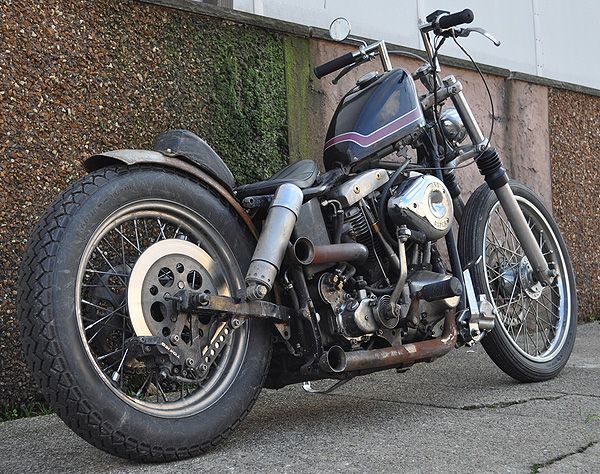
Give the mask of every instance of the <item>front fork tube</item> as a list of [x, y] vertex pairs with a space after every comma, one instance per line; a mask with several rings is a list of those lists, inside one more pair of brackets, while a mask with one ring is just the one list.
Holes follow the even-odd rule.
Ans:
[[537, 242], [508, 183], [495, 189], [493, 189], [516, 235], [533, 270], [535, 278], [544, 285], [548, 283], [551, 276], [547, 261], [544, 257], [542, 251]]
[[480, 129], [462, 91], [462, 86], [453, 75], [443, 79], [444, 86], [454, 88], [451, 99], [474, 145], [484, 151], [475, 159], [480, 172], [489, 186], [495, 193], [516, 235], [533, 270], [534, 277], [544, 285], [549, 283], [552, 276], [547, 263], [538, 244], [508, 183], [508, 178], [496, 150], [488, 146], [487, 141]]

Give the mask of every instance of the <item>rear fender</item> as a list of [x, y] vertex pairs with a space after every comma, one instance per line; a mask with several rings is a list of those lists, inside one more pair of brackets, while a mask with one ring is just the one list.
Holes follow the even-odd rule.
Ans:
[[147, 164], [178, 169], [196, 178], [215, 191], [228, 202], [231, 207], [240, 217], [244, 222], [253, 236], [258, 240], [258, 233], [250, 217], [231, 192], [231, 186], [227, 186], [214, 176], [201, 169], [196, 163], [193, 164], [189, 161], [179, 156], [168, 156], [157, 151], [129, 149], [108, 151], [89, 157], [84, 163], [84, 168], [89, 172], [120, 163], [129, 166], [143, 164]]

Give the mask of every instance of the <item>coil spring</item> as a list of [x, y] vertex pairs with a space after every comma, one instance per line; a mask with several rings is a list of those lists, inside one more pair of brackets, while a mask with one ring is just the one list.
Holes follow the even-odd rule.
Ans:
[[369, 252], [368, 262], [369, 264], [377, 262], [375, 251], [379, 256], [384, 255], [384, 250], [381, 243], [377, 238], [373, 239], [372, 236], [371, 231], [363, 213], [358, 207], [353, 207], [345, 211], [345, 223], [349, 223], [352, 227], [352, 231], [354, 239], [368, 248]]

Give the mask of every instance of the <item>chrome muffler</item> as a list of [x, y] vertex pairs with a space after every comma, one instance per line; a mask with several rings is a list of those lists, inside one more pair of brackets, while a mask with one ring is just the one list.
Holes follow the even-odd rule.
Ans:
[[285, 183], [278, 187], [271, 205], [246, 275], [246, 295], [249, 300], [260, 300], [266, 296], [272, 287], [282, 262], [303, 201], [303, 193], [299, 187], [290, 183]]

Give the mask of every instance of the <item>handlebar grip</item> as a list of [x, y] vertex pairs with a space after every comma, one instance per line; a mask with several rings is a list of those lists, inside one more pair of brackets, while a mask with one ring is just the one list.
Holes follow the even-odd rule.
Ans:
[[352, 65], [355, 61], [353, 53], [348, 53], [346, 54], [314, 68], [313, 70], [316, 77], [320, 79], [324, 76], [334, 72], [346, 66]]
[[471, 9], [465, 9], [463, 11], [448, 15], [445, 15], [439, 18], [438, 25], [440, 29], [445, 29], [460, 25], [461, 24], [471, 23], [474, 19], [474, 15]]

